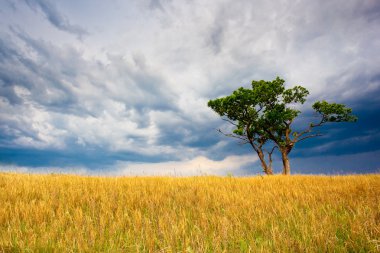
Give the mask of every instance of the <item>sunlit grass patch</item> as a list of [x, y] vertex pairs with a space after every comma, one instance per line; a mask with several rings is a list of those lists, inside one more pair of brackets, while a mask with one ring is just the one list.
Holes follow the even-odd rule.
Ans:
[[147, 252], [279, 252], [334, 252], [346, 251], [359, 252], [378, 251], [380, 234], [380, 175], [344, 176], [280, 176], [243, 178], [225, 177], [192, 177], [186, 178], [152, 177], [115, 178], [60, 175], [35, 175], [0, 173], [0, 252], [24, 250], [39, 251], [68, 251]]

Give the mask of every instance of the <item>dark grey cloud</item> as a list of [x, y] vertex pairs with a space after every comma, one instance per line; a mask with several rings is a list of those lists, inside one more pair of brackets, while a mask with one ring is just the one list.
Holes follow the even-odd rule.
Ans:
[[12, 148], [19, 146], [28, 148], [33, 147], [39, 149], [72, 149], [76, 146], [84, 145], [88, 148], [94, 147], [98, 149], [110, 150], [128, 150], [136, 154], [140, 152], [145, 153], [152, 161], [159, 150], [156, 146], [163, 143], [153, 143], [155, 151], [150, 154], [149, 148], [144, 148], [154, 137], [153, 132], [160, 132], [159, 125], [152, 122], [151, 112], [169, 111], [173, 112], [177, 111], [173, 99], [172, 91], [167, 87], [163, 78], [150, 67], [150, 63], [140, 54], [133, 54], [126, 59], [121, 56], [109, 56], [109, 64], [85, 60], [80, 52], [70, 47], [57, 47], [46, 41], [34, 39], [21, 30], [12, 28], [12, 37], [6, 36], [0, 39], [0, 51], [3, 57], [0, 63], [0, 96], [5, 105], [0, 112], [2, 138], [0, 140], [1, 146]]
[[142, 114], [146, 113], [146, 110], [154, 109], [159, 110], [176, 110], [173, 104], [174, 95], [170, 89], [170, 87], [167, 87], [166, 81], [162, 76], [149, 66], [149, 60], [141, 53], [131, 54], [127, 59], [120, 56], [109, 55], [110, 65], [102, 68], [101, 71], [105, 72], [110, 71], [111, 78], [117, 83], [113, 84], [120, 88], [120, 90], [116, 90], [112, 95], [116, 98], [122, 101], [126, 101], [128, 105], [133, 107], [139, 111]]
[[[296, 158], [292, 160], [293, 172], [295, 174], [348, 174], [371, 173], [379, 173], [380, 171], [379, 161], [380, 151], [376, 149], [376, 151], [365, 152], [346, 155], [331, 155], [318, 156], [303, 158]], [[278, 168], [282, 168], [279, 165]]]
[[[17, 32], [17, 37], [25, 44], [28, 51], [34, 53], [36, 60], [32, 57], [22, 54], [22, 50], [13, 40], [4, 40], [0, 38], [0, 50], [3, 56], [0, 69], [0, 76], [2, 95], [9, 100], [11, 104], [16, 103], [20, 104], [24, 100], [21, 96], [16, 94], [16, 87], [23, 87], [26, 91], [31, 93], [34, 101], [41, 105], [59, 108], [65, 110], [75, 103], [76, 103], [74, 95], [63, 82], [68, 77], [62, 69], [67, 68], [67, 69], [74, 68], [77, 60], [70, 57], [77, 57], [75, 52], [65, 52], [65, 57], [62, 55], [57, 55], [49, 44], [44, 42], [31, 39], [28, 35]], [[50, 90], [55, 94], [49, 94]]]
[[80, 38], [83, 36], [88, 34], [88, 32], [82, 27], [78, 25], [71, 24], [69, 20], [59, 11], [53, 3], [47, 0], [25, 0], [29, 7], [31, 8], [35, 11], [41, 11], [42, 13], [51, 24], [60, 30], [76, 35]]

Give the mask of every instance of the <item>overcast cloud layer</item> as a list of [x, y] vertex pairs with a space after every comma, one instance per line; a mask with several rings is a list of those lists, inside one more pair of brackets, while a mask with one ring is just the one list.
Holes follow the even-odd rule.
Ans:
[[[7, 0], [0, 3], [0, 169], [45, 172], [57, 171], [112, 175], [144, 175], [255, 174], [261, 171], [257, 159], [248, 146], [240, 146], [234, 141], [218, 134], [215, 129], [229, 129], [228, 125], [207, 107], [207, 100], [229, 94], [240, 86], [248, 87], [251, 80], [272, 80], [277, 76], [284, 77], [288, 86], [301, 85], [309, 89], [311, 94], [303, 109], [305, 117], [298, 122], [300, 128], [307, 123], [310, 104], [316, 100], [322, 99], [348, 104], [359, 117], [358, 123], [327, 126], [323, 137], [300, 144], [291, 154], [293, 170], [300, 173], [340, 173], [377, 172], [380, 167], [380, 3], [376, 0], [308, 1], [167, 1], [163, 0], [141, 1], [89, 1]], [[276, 156], [275, 171], [281, 171], [281, 165]]]

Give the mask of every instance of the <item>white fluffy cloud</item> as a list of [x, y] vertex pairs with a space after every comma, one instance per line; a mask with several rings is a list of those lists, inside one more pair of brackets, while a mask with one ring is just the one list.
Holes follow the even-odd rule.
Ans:
[[[225, 175], [239, 173], [239, 169], [249, 164], [253, 163], [258, 159], [251, 155], [244, 155], [242, 156], [228, 156], [220, 161], [215, 161], [203, 156], [198, 156], [192, 159], [186, 159], [182, 161], [174, 161], [155, 163], [131, 163], [119, 162], [117, 165], [118, 170], [115, 171], [118, 174], [130, 176], [137, 175], [151, 175], [182, 176], [205, 175]], [[261, 171], [256, 171], [254, 172], [258, 173]]]

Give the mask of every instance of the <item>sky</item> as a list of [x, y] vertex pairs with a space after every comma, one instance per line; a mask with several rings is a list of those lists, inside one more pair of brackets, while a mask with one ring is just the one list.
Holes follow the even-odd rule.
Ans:
[[[215, 130], [222, 129], [228, 132], [232, 127], [206, 106], [209, 100], [228, 95], [240, 87], [249, 87], [252, 80], [272, 80], [279, 76], [286, 80], [286, 88], [300, 85], [308, 89], [310, 94], [294, 127], [301, 130], [317, 119], [310, 109], [313, 102], [320, 100], [347, 104], [360, 119], [355, 123], [329, 124], [322, 128], [323, 136], [298, 143], [290, 155], [292, 173], [335, 174], [360, 173], [377, 173], [380, 169], [380, 0], [344, 0], [324, 1], [280, 0], [276, 1], [254, 0], [215, 1], [203, 0], [145, 0], [115, 1], [85, 0], [81, 1], [17, 0], [1, 0], [0, 5], [0, 171], [14, 171], [32, 173], [71, 173], [91, 175], [141, 175], [145, 176], [166, 175], [182, 176], [197, 175], [234, 175], [241, 176], [263, 174], [257, 156], [250, 148], [220, 134]], [[277, 152], [274, 156], [274, 172], [282, 172], [280, 156]]]

